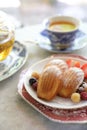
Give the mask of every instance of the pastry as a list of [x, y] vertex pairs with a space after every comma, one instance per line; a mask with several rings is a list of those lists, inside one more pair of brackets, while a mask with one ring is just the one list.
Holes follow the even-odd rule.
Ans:
[[63, 60], [55, 58], [55, 59], [50, 60], [45, 66], [46, 67], [53, 65], [55, 65], [63, 71], [66, 71], [64, 70], [68, 69], [68, 67], [67, 63]]
[[62, 89], [58, 92], [58, 96], [59, 95], [62, 97], [66, 97], [64, 98], [70, 97], [72, 93], [76, 92], [76, 91], [78, 88], [82, 83], [84, 79], [84, 75], [83, 71], [79, 68], [75, 67], [72, 67], [70, 68], [66, 71], [63, 73], [63, 75], [62, 79], [63, 85]]
[[38, 97], [45, 100], [49, 100], [47, 101], [51, 100], [57, 95], [58, 91], [60, 91], [62, 87], [62, 79], [61, 81], [62, 77], [62, 71], [57, 66], [53, 65], [49, 66], [43, 69], [42, 73], [41, 74], [38, 82], [37, 93]]

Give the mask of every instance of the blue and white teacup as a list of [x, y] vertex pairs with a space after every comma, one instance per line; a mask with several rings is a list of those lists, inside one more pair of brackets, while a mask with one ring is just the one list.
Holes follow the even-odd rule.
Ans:
[[79, 32], [80, 20], [77, 19], [73, 17], [69, 16], [54, 16], [52, 17], [51, 17], [44, 21], [45, 28], [41, 33], [42, 35], [48, 37], [50, 41], [52, 46], [57, 47], [61, 48], [59, 49], [64, 49], [68, 47], [73, 46], [71, 45], [75, 42], [74, 41], [79, 33], [77, 32]]

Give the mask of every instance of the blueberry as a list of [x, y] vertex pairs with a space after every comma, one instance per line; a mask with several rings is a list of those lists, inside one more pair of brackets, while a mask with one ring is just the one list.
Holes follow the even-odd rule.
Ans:
[[31, 86], [36, 82], [38, 81], [36, 79], [32, 77], [32, 78], [29, 79], [29, 83]]

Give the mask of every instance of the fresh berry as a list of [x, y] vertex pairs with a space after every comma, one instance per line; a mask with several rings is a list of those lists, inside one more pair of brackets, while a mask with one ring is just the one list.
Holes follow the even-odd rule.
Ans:
[[36, 92], [38, 83], [36, 79], [37, 78], [33, 78], [33, 77], [29, 79], [29, 83], [32, 88], [33, 88]]
[[38, 81], [36, 79], [32, 77], [32, 78], [29, 79], [29, 83], [31, 86], [36, 82]]
[[71, 100], [75, 103], [79, 103], [81, 99], [80, 96], [80, 94], [75, 92], [75, 94], [74, 92], [71, 96]]
[[70, 67], [72, 66], [72, 60], [71, 59], [67, 59], [66, 62], [69, 68]]
[[81, 69], [82, 69], [84, 73], [84, 77], [87, 78], [87, 62], [85, 65], [84, 63], [81, 67]]
[[66, 62], [69, 68], [70, 67], [76, 67], [80, 68], [80, 62], [79, 61], [75, 61], [71, 59], [67, 59]]
[[77, 61], [74, 63], [74, 67], [80, 68], [80, 63], [81, 62]]
[[37, 88], [38, 82], [34, 82], [36, 83], [33, 83], [32, 87], [36, 92]]
[[80, 94], [81, 96], [82, 101], [83, 100], [87, 100], [87, 92], [81, 92]]

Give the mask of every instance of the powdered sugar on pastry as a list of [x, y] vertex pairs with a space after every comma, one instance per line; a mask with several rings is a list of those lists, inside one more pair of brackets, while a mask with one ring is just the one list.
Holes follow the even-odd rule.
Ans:
[[59, 95], [63, 97], [70, 97], [72, 93], [74, 93], [80, 85], [80, 83], [81, 85], [84, 79], [84, 75], [83, 71], [79, 68], [73, 67], [69, 68], [68, 70], [63, 73], [63, 77], [62, 78], [63, 82], [63, 86], [60, 92], [58, 92]]
[[68, 67], [68, 66], [66, 62], [60, 59], [53, 59], [49, 61], [45, 66], [46, 67], [53, 65], [55, 65], [63, 71], [64, 71], [69, 68]]

